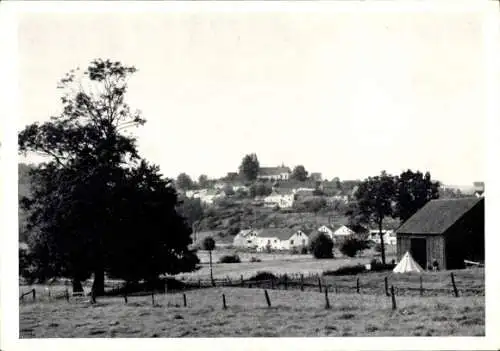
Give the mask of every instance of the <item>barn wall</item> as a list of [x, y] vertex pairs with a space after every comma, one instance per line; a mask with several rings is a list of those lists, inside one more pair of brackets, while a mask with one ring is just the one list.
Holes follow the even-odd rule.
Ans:
[[477, 205], [452, 226], [445, 234], [446, 237], [447, 269], [459, 269], [465, 266], [463, 259], [475, 261], [484, 261], [485, 244], [484, 217], [484, 201]]
[[397, 234], [397, 261], [399, 262], [405, 253], [406, 251], [410, 251], [411, 241], [410, 242], [410, 237], [406, 235]]
[[444, 236], [440, 235], [428, 235], [427, 238], [427, 265], [432, 264], [435, 259], [438, 263], [440, 269], [446, 269], [445, 248], [445, 243]]

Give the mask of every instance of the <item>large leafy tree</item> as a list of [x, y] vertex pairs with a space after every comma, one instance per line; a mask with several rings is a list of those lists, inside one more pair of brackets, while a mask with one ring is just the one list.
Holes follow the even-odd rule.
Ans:
[[430, 200], [439, 198], [439, 190], [440, 186], [439, 182], [431, 180], [431, 176], [428, 171], [424, 174], [419, 171], [414, 172], [410, 170], [408, 170], [401, 173], [397, 179], [396, 210], [395, 214], [400, 220], [403, 223], [412, 216]]
[[176, 180], [176, 184], [179, 189], [184, 190], [189, 190], [193, 188], [194, 187], [194, 183], [192, 179], [188, 174], [184, 173], [180, 173], [177, 178]]
[[242, 175], [245, 180], [250, 181], [256, 180], [259, 172], [260, 166], [256, 153], [255, 155], [254, 153], [252, 154], [245, 155], [239, 167], [239, 171], [240, 175]]
[[292, 179], [297, 180], [303, 182], [307, 180], [308, 174], [308, 173], [303, 165], [299, 165], [295, 167], [294, 168], [291, 175], [291, 177]]
[[379, 234], [381, 242], [381, 251], [382, 261], [385, 265], [385, 248], [382, 229], [384, 218], [395, 216], [394, 205], [394, 200], [396, 192], [395, 182], [395, 178], [384, 171], [379, 175], [374, 177], [369, 177], [360, 184], [355, 194], [356, 202], [356, 209], [350, 213], [360, 222], [370, 224], [375, 224], [379, 230]]
[[[158, 247], [170, 251], [178, 260], [166, 260], [171, 264], [170, 271], [176, 271], [184, 257], [193, 258], [182, 250], [188, 241], [180, 239], [178, 244], [168, 240], [158, 242], [160, 228], [174, 236], [189, 237], [190, 233], [185, 231], [175, 215], [175, 201], [174, 190], [161, 190], [169, 184], [159, 180], [156, 169], [140, 162], [134, 138], [125, 134], [123, 130], [146, 123], [139, 112], [132, 112], [124, 100], [129, 76], [137, 70], [133, 67], [128, 67], [118, 62], [93, 60], [81, 75], [78, 70], [73, 70], [60, 81], [59, 87], [62, 91], [62, 112], [43, 124], [35, 123], [27, 126], [19, 134], [19, 148], [21, 153], [37, 153], [46, 156], [46, 160], [33, 170], [32, 197], [23, 199], [22, 206], [30, 212], [27, 228], [32, 246], [33, 260], [41, 278], [64, 275], [73, 278], [75, 288], [79, 288], [79, 282], [93, 273], [94, 278], [93, 289], [96, 294], [104, 293], [104, 275], [106, 270], [111, 269], [116, 272], [120, 256], [130, 260], [125, 254], [126, 245], [143, 248], [148, 254], [147, 245], [159, 243]], [[152, 237], [144, 237], [137, 226], [124, 228], [123, 223], [133, 219], [147, 228], [156, 227]], [[148, 269], [153, 275], [165, 269], [164, 265], [156, 268], [151, 261], [146, 260]], [[160, 259], [157, 251], [153, 261], [158, 263]], [[133, 228], [139, 231], [133, 232], [126, 228]], [[124, 236], [117, 235], [124, 229]], [[152, 213], [147, 213], [142, 209], [148, 209]], [[160, 219], [159, 212], [166, 218]], [[141, 263], [136, 266], [146, 267]]]

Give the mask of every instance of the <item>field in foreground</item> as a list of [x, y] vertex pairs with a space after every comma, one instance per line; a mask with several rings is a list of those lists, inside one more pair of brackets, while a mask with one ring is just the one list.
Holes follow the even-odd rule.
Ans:
[[[398, 310], [392, 311], [390, 298], [380, 295], [330, 294], [331, 309], [326, 311], [324, 295], [316, 292], [310, 292], [274, 290], [268, 292], [273, 306], [267, 307], [263, 290], [240, 288], [212, 288], [186, 292], [188, 306], [184, 308], [182, 294], [156, 295], [154, 307], [150, 297], [131, 297], [125, 306], [123, 298], [101, 298], [92, 306], [84, 297], [80, 300], [25, 303], [20, 304], [20, 338], [67, 337], [231, 337], [368, 336], [483, 336], [485, 319], [484, 296], [442, 297], [397, 297]], [[222, 293], [226, 296], [228, 309], [222, 310]]]

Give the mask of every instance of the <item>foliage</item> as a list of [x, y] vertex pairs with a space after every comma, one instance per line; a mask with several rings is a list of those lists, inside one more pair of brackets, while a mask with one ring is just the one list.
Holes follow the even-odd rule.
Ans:
[[209, 251], [213, 251], [215, 249], [216, 245], [215, 240], [211, 237], [205, 237], [202, 243], [202, 246], [203, 250]]
[[369, 243], [365, 240], [361, 240], [357, 238], [347, 238], [342, 244], [340, 248], [340, 251], [345, 255], [352, 258], [356, 256], [359, 252], [369, 248]]
[[310, 251], [316, 259], [333, 258], [333, 242], [329, 236], [323, 233], [315, 233], [310, 240]]
[[396, 202], [395, 216], [399, 217], [401, 224], [412, 216], [430, 200], [439, 198], [439, 191], [440, 183], [431, 181], [431, 176], [428, 171], [424, 174], [419, 171], [414, 172], [410, 170], [401, 173], [396, 182], [397, 193], [395, 198]]
[[337, 276], [352, 275], [356, 275], [360, 273], [362, 273], [366, 271], [366, 267], [362, 264], [359, 264], [355, 265], [350, 265], [339, 267], [338, 269], [334, 270], [328, 270], [323, 272], [323, 275], [327, 276], [330, 275]]
[[302, 182], [307, 180], [308, 174], [308, 173], [303, 165], [299, 165], [294, 168], [290, 177], [291, 178]]
[[223, 189], [224, 193], [228, 196], [232, 196], [235, 195], [235, 192], [232, 186], [228, 184], [226, 185], [225, 185]]
[[145, 124], [139, 112], [132, 112], [124, 100], [128, 77], [137, 70], [117, 62], [93, 60], [83, 74], [74, 69], [62, 79], [59, 86], [63, 90], [61, 114], [42, 124], [35, 123], [27, 126], [19, 133], [18, 140], [20, 154], [35, 153], [42, 155], [46, 161], [35, 168], [31, 175], [31, 197], [21, 198], [21, 207], [29, 213], [26, 229], [33, 275], [39, 280], [60, 276], [70, 277], [76, 285], [94, 274], [93, 290], [98, 295], [104, 293], [104, 273], [110, 272], [126, 279], [156, 279], [160, 273], [173, 273], [194, 270], [197, 260], [195, 253], [186, 249], [190, 242], [190, 231], [183, 218], [176, 213], [177, 196], [169, 180], [163, 179], [156, 166], [150, 166], [138, 156], [134, 137], [121, 134], [124, 129]]
[[253, 281], [274, 280], [278, 279], [277, 278], [277, 276], [270, 272], [264, 271], [259, 271], [253, 276], [248, 279], [248, 280]]
[[192, 227], [202, 219], [204, 214], [204, 210], [200, 198], [185, 198], [178, 204], [178, 210], [181, 215], [186, 219], [188, 226]]
[[[361, 223], [374, 224], [378, 226], [380, 233], [382, 230], [382, 225], [385, 217], [389, 217], [394, 216], [395, 212], [393, 207], [393, 203], [396, 193], [395, 178], [384, 171], [383, 170], [379, 176], [369, 177], [360, 184], [355, 194], [356, 202], [355, 208], [351, 208], [351, 217], [356, 217]], [[382, 248], [382, 262], [385, 263], [385, 253], [382, 235], [381, 234]]]
[[267, 196], [271, 194], [272, 192], [272, 187], [262, 182], [257, 183], [250, 186], [250, 196], [254, 198], [254, 197], [261, 196]]
[[190, 176], [185, 173], [180, 173], [177, 177], [176, 181], [176, 185], [178, 189], [184, 190], [188, 190], [193, 189], [194, 185], [194, 183]]
[[254, 153], [252, 154], [245, 155], [239, 167], [239, 171], [240, 175], [242, 175], [245, 180], [250, 181], [256, 180], [259, 172], [260, 166], [256, 153], [255, 155]]
[[221, 257], [220, 256], [219, 263], [241, 263], [241, 259], [240, 258], [237, 254], [232, 254], [234, 255], [225, 255]]
[[250, 262], [261, 262], [261, 259], [254, 256], [252, 256], [250, 260]]
[[199, 176], [198, 180], [198, 184], [199, 188], [203, 189], [208, 187], [210, 182], [209, 181], [207, 175], [203, 174]]
[[373, 259], [370, 264], [370, 271], [376, 272], [383, 271], [392, 271], [395, 267], [395, 263], [388, 263], [384, 264], [379, 261], [375, 259]]

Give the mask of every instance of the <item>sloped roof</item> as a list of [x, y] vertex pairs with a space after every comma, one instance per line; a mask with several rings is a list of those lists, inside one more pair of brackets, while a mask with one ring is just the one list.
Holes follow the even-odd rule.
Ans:
[[259, 170], [259, 175], [279, 175], [283, 173], [291, 173], [291, 171], [289, 167], [261, 167]]
[[286, 240], [290, 238], [296, 231], [296, 230], [287, 229], [279, 228], [266, 228], [268, 229], [263, 229], [259, 230], [258, 235], [259, 237], [264, 238], [270, 238], [275, 237], [281, 240]]
[[468, 198], [448, 199], [442, 199], [432, 200], [428, 203], [404, 223], [397, 231], [398, 234], [410, 233], [427, 234], [442, 234], [463, 216], [479, 203], [485, 198], [467, 197]]
[[357, 234], [369, 233], [368, 232], [369, 230], [365, 227], [361, 225], [357, 224], [359, 225], [346, 225], [347, 229], [348, 228]]

